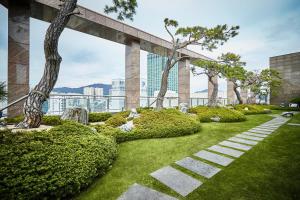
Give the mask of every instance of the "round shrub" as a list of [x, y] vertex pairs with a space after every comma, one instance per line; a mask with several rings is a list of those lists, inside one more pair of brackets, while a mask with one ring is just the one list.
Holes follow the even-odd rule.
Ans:
[[43, 115], [42, 121], [41, 123], [45, 125], [54, 126], [60, 125], [62, 124], [62, 120], [61, 120], [59, 115], [45, 115], [44, 117]]
[[126, 123], [127, 122], [126, 118], [125, 118], [121, 115], [115, 114], [117, 115], [114, 115], [107, 120], [106, 123], [108, 125], [113, 127], [117, 127], [122, 125]]
[[271, 110], [267, 108], [267, 107], [263, 105], [249, 104], [239, 104], [234, 106], [234, 109], [243, 113], [246, 115], [257, 114], [266, 114], [271, 113]]
[[106, 112], [102, 113], [89, 113], [89, 122], [101, 122], [105, 121], [109, 118], [113, 116], [111, 115], [113, 114]]
[[89, 127], [72, 122], [65, 122], [64, 124], [55, 127], [48, 131], [38, 132], [26, 132], [13, 134], [8, 131], [4, 131], [0, 132], [0, 157], [1, 161], [0, 176], [0, 193], [1, 199], [68, 199], [90, 184], [95, 177], [103, 175], [108, 170], [116, 156], [117, 152], [116, 143], [110, 138], [94, 132]]
[[216, 118], [216, 117], [220, 118], [220, 122], [238, 122], [247, 120], [243, 113], [239, 112], [238, 111], [222, 107], [212, 107], [202, 106], [198, 106], [189, 109], [189, 112], [197, 115], [201, 123], [202, 122], [213, 122], [212, 118]]

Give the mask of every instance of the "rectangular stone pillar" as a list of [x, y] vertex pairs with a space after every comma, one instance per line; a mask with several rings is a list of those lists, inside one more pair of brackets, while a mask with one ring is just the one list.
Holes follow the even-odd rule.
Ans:
[[[25, 3], [22, 1], [9, 1], [8, 12], [8, 79], [7, 83], [8, 89], [8, 103], [16, 100], [28, 94], [29, 90], [29, 43], [30, 21], [30, 5]], [[23, 105], [24, 101], [16, 104], [8, 109], [8, 117], [13, 117], [22, 114]]]
[[231, 81], [227, 80], [227, 104], [235, 104], [235, 101], [236, 97], [235, 93], [233, 89], [233, 85], [234, 85]]
[[126, 106], [126, 110], [130, 110], [130, 109], [139, 107], [140, 105], [140, 46], [139, 42], [133, 41], [126, 45], [125, 50], [125, 86]]
[[[210, 98], [213, 92], [213, 85], [209, 80], [208, 83], [208, 98], [210, 101]], [[214, 83], [217, 83], [218, 81], [218, 76], [214, 76], [212, 79]]]
[[188, 59], [184, 59], [186, 60], [180, 61], [178, 63], [178, 88], [179, 104], [182, 103], [188, 103], [189, 106], [190, 104], [190, 60]]

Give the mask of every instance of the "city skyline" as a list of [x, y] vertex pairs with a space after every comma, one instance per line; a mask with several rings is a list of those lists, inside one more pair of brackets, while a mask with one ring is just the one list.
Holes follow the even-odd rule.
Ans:
[[[230, 51], [241, 54], [243, 59], [248, 63], [247, 69], [261, 69], [267, 66], [270, 56], [285, 54], [299, 51], [299, 38], [300, 26], [298, 18], [300, 18], [300, 6], [298, 2], [293, 0], [283, 1], [271, 1], [269, 0], [258, 3], [252, 2], [243, 2], [243, 6], [239, 1], [219, 1], [203, 2], [190, 0], [182, 7], [180, 3], [174, 3], [169, 5], [168, 1], [154, 1], [148, 2], [142, 1], [138, 2], [139, 6], [133, 22], [127, 21], [124, 23], [137, 27], [168, 40], [170, 40], [163, 27], [163, 18], [166, 17], [177, 19], [182, 26], [191, 25], [201, 25], [210, 27], [219, 24], [226, 23], [229, 25], [241, 25], [240, 34], [222, 47], [212, 52], [203, 51], [198, 48], [190, 47], [195, 51], [213, 58], [216, 58], [220, 53]], [[124, 57], [125, 51], [123, 46], [118, 44], [67, 29], [63, 33], [59, 43], [59, 51], [63, 58], [61, 70], [56, 87], [67, 86], [75, 87], [98, 82], [105, 83], [109, 83], [112, 79], [124, 77], [125, 70]], [[31, 29], [40, 31], [32, 31], [30, 35], [31, 44], [30, 63], [30, 83], [32, 87], [38, 82], [43, 72], [44, 64], [44, 57], [42, 49], [43, 41], [48, 24], [31, 18]], [[7, 77], [7, 27], [7, 10], [0, 5], [0, 24], [5, 28], [0, 30], [0, 81], [6, 81]], [[206, 76], [196, 77], [191, 76], [191, 92], [201, 90], [207, 88], [207, 80]], [[104, 5], [110, 3], [110, 1], [100, 1], [91, 0], [77, 2], [82, 5], [102, 13]], [[141, 51], [141, 77], [146, 79], [147, 58], [146, 60], [147, 52]], [[216, 9], [217, 16], [209, 14], [209, 7]], [[225, 90], [224, 81], [220, 81], [220, 88]], [[188, 13], [181, 13], [180, 9], [190, 9]], [[150, 14], [154, 8], [157, 15]], [[106, 59], [114, 54], [113, 59]], [[264, 10], [268, 6], [268, 13]], [[191, 3], [196, 6], [190, 7]], [[167, 5], [170, 9], [166, 10]], [[227, 11], [232, 9], [234, 12]], [[198, 11], [197, 8], [203, 8]], [[220, 5], [217, 7], [213, 5]]]

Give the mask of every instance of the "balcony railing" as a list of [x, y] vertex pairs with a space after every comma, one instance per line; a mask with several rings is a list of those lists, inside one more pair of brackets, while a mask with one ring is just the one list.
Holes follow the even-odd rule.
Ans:
[[[61, 115], [65, 109], [75, 107], [79, 107], [87, 109], [90, 112], [119, 112], [125, 110], [126, 100], [126, 96], [104, 96], [82, 95], [62, 95], [52, 94], [47, 101], [43, 105], [43, 112], [47, 114], [51, 114]], [[140, 97], [140, 107], [155, 107], [156, 103], [155, 104], [156, 97]], [[163, 103], [164, 107], [169, 108], [173, 108], [178, 106], [178, 97], [165, 97]], [[191, 107], [201, 105], [205, 106], [208, 102], [208, 98], [191, 98], [190, 103]], [[223, 98], [219, 98], [217, 102], [221, 105], [227, 105], [227, 99]]]

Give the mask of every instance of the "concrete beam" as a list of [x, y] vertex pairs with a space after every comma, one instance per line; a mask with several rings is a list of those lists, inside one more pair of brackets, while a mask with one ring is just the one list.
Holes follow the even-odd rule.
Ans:
[[227, 80], [227, 104], [235, 104], [236, 100], [236, 96], [234, 92], [233, 87], [234, 84], [230, 81]]
[[[29, 90], [29, 44], [30, 22], [30, 8], [29, 4], [20, 3], [20, 1], [10, 1], [8, 7], [9, 7], [8, 12], [8, 80], [7, 84], [8, 88], [8, 104], [28, 94]], [[24, 101], [16, 104], [8, 109], [8, 117], [14, 117], [22, 114], [23, 106]]]
[[190, 60], [188, 59], [184, 59], [186, 60], [180, 61], [178, 63], [178, 87], [179, 103], [188, 103], [189, 106], [190, 104]]
[[135, 41], [131, 41], [130, 43], [126, 45], [125, 52], [125, 86], [126, 106], [126, 110], [130, 110], [130, 109], [139, 107], [140, 105], [140, 43]]
[[[126, 45], [128, 41], [135, 40], [140, 42], [140, 48], [145, 51], [157, 54], [162, 56], [166, 56], [172, 47], [172, 43], [168, 41], [126, 24], [86, 8], [79, 5], [78, 7], [81, 14], [76, 15], [72, 16], [67, 26], [68, 28], [88, 34], [105, 39], [122, 44]], [[31, 5], [32, 11], [31, 17], [44, 21], [49, 22], [55, 17], [58, 10], [61, 3], [59, 0], [33, 0]], [[210, 58], [187, 49], [183, 49], [178, 52], [188, 56], [192, 59], [200, 59], [211, 60]]]

